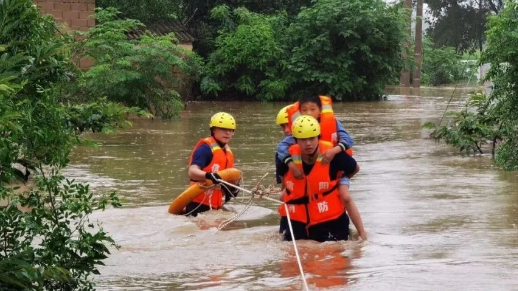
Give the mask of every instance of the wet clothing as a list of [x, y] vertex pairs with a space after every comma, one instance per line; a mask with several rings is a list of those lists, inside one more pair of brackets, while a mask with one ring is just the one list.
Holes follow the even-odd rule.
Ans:
[[207, 144], [202, 144], [195, 150], [192, 156], [192, 160], [190, 164], [191, 165], [196, 165], [200, 167], [200, 169], [202, 169], [209, 165], [212, 160], [213, 156], [212, 151], [209, 145]]
[[[342, 179], [344, 175], [352, 174], [355, 171], [357, 163], [354, 158], [348, 155], [343, 152], [341, 152], [334, 156], [333, 160], [331, 160], [329, 170], [329, 174], [331, 179], [335, 179], [339, 172], [343, 172]], [[289, 170], [288, 166], [283, 163], [279, 163], [279, 164], [276, 170], [280, 176], [284, 176]], [[305, 175], [308, 175], [314, 165], [309, 165], [303, 162], [302, 161], [303, 170]]]
[[[291, 135], [289, 135], [284, 137], [282, 141], [277, 145], [277, 151], [279, 159], [285, 163], [289, 163], [291, 160], [286, 159], [290, 157], [288, 151], [290, 146], [296, 143], [295, 138]], [[336, 119], [336, 124], [338, 139], [339, 139], [338, 144], [345, 150], [353, 147], [354, 143], [353, 139], [350, 136], [344, 128], [342, 124]]]
[[[344, 128], [342, 124], [335, 118], [332, 106], [332, 97], [320, 95], [319, 97], [321, 104], [321, 111], [318, 119], [320, 126], [321, 134], [321, 140], [330, 142], [335, 146], [339, 146], [350, 155], [354, 155], [352, 149], [354, 141]], [[287, 136], [277, 145], [277, 151], [279, 159], [286, 164], [288, 164], [292, 161], [291, 157], [288, 153], [290, 146], [296, 143], [293, 136]], [[296, 102], [287, 108], [289, 127], [291, 129], [293, 123], [296, 118], [301, 115], [300, 110], [300, 102]], [[340, 185], [345, 185], [350, 186], [350, 180], [345, 178], [340, 181]]]
[[[320, 157], [333, 145], [329, 142], [319, 141], [315, 163], [307, 164], [302, 161], [300, 148], [297, 144], [290, 148], [290, 153], [296, 166], [304, 171], [304, 179], [295, 179], [285, 164], [281, 163], [278, 169], [279, 174], [284, 176], [285, 193], [283, 195], [283, 201], [287, 204], [291, 219], [294, 224], [296, 239], [313, 239], [318, 241], [333, 240], [346, 240], [348, 236], [348, 229], [349, 221], [338, 191], [338, 181], [342, 174], [347, 175], [352, 174], [356, 168], [356, 160], [343, 152], [338, 153], [329, 164], [323, 165]], [[286, 207], [282, 205], [279, 209], [281, 216], [281, 231], [287, 240], [292, 238], [282, 221], [287, 219]]]
[[[332, 108], [332, 97], [321, 95], [319, 97], [321, 105], [321, 110], [318, 119], [320, 126], [320, 131], [321, 140], [331, 142], [334, 146], [339, 145], [343, 151], [350, 151], [348, 152], [352, 157], [352, 150], [349, 149], [353, 147], [353, 140], [345, 130], [340, 122], [335, 118], [333, 109]], [[299, 102], [296, 102], [287, 108], [288, 118], [288, 124], [290, 131], [294, 121], [301, 115]], [[283, 162], [286, 162], [286, 158], [287, 148], [284, 152], [280, 153], [280, 157]]]
[[[283, 139], [277, 146], [277, 158], [281, 161], [287, 165], [292, 159], [288, 152], [290, 146], [296, 144], [295, 138], [291, 135], [286, 135]], [[336, 127], [339, 140], [338, 144], [344, 151], [348, 150], [352, 147], [354, 143], [352, 139], [338, 120], [336, 120], [337, 125]], [[347, 177], [343, 177], [338, 184], [350, 186], [350, 181]], [[277, 180], [279, 184], [280, 183], [278, 178]]]
[[199, 213], [205, 212], [211, 210], [211, 208], [207, 205], [192, 202], [188, 204], [185, 209], [185, 214], [196, 217]]
[[[349, 225], [350, 223], [348, 215], [344, 212], [341, 216], [336, 219], [318, 224], [313, 226], [309, 226], [306, 231], [306, 225], [307, 224], [292, 220], [293, 233], [296, 239], [308, 239], [320, 242], [329, 241], [333, 241], [348, 240], [349, 233]], [[288, 223], [287, 217], [281, 217], [280, 224], [280, 232], [283, 236], [283, 239], [290, 242], [292, 239]]]
[[[189, 158], [189, 166], [196, 165], [206, 172], [215, 172], [233, 167], [234, 163], [234, 158], [232, 152], [229, 147], [218, 142], [213, 137], [209, 137], [199, 141], [195, 146]], [[207, 189], [205, 192], [197, 196], [187, 207], [187, 213], [191, 212], [193, 209], [197, 209], [190, 215], [195, 215], [200, 212], [206, 211], [212, 209], [220, 209], [224, 203], [223, 200], [227, 201], [231, 198], [227, 197], [230, 193], [226, 193], [222, 190], [223, 188], [216, 187]], [[190, 181], [191, 185], [198, 181]], [[198, 207], [201, 203], [203, 206]]]
[[[196, 203], [197, 202], [192, 202], [187, 205], [184, 213], [195, 217], [200, 213], [205, 212], [211, 210], [211, 209], [208, 205]], [[237, 189], [226, 188], [222, 188], [224, 195], [225, 203], [222, 204], [224, 204], [234, 197], [237, 197], [239, 193], [239, 190]]]
[[280, 163], [281, 165], [282, 163], [282, 162], [279, 158], [277, 152], [275, 155], [275, 161], [276, 171], [275, 176], [277, 184], [283, 183], [282, 182], [282, 175], [279, 174]]

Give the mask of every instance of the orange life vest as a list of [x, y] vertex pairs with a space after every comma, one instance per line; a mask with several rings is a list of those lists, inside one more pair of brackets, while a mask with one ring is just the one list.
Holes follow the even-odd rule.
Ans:
[[[334, 115], [332, 107], [332, 98], [330, 97], [321, 95], [319, 96], [322, 106], [322, 110], [320, 116], [319, 121], [321, 132], [321, 140], [331, 142], [334, 146], [338, 145], [339, 141], [337, 130], [337, 121]], [[287, 109], [288, 115], [289, 126], [290, 130], [294, 121], [297, 117], [301, 115], [300, 110], [300, 103], [296, 102]], [[352, 149], [347, 149], [345, 152], [351, 156], [353, 155]]]
[[[338, 190], [338, 185], [339, 177], [332, 181], [329, 175], [329, 170], [330, 164], [322, 165], [321, 162], [323, 153], [334, 146], [330, 142], [319, 141], [318, 156], [316, 161], [310, 173], [302, 179], [295, 179], [290, 170], [284, 177], [285, 192], [283, 195], [283, 201], [288, 204], [291, 219], [299, 222], [306, 223], [308, 227], [317, 224], [335, 219], [344, 213], [345, 207], [340, 198]], [[296, 145], [292, 145], [289, 150], [291, 156], [296, 166], [303, 170], [300, 146]], [[286, 216], [285, 205], [280, 205], [279, 212], [281, 216]]]
[[[201, 170], [208, 172], [215, 172], [229, 168], [234, 167], [234, 159], [233, 154], [227, 144], [223, 150], [213, 137], [209, 137], [201, 140], [196, 144], [189, 158], [189, 165], [191, 164], [194, 152], [203, 144], [206, 144], [210, 146], [213, 156], [211, 163]], [[214, 209], [218, 209], [222, 207], [224, 198], [222, 190], [218, 187], [208, 189], [203, 193], [197, 196], [193, 201], [194, 202], [206, 205]], [[191, 185], [197, 182], [191, 181], [190, 184]]]

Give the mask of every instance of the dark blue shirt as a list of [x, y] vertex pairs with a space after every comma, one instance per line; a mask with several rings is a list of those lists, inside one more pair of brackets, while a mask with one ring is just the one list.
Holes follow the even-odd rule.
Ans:
[[280, 171], [280, 166], [282, 163], [282, 162], [279, 158], [277, 152], [275, 155], [275, 161], [276, 171], [275, 175], [277, 184], [283, 183], [282, 182], [282, 176], [280, 174], [279, 169]]
[[211, 163], [213, 156], [213, 154], [210, 146], [205, 143], [204, 143], [198, 147], [193, 154], [193, 158], [191, 164], [192, 165], [196, 165], [200, 167], [200, 169], [203, 169]]

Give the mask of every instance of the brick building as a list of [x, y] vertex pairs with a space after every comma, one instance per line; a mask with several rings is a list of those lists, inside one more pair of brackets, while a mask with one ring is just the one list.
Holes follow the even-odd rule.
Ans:
[[[33, 0], [36, 5], [40, 7], [42, 14], [50, 14], [58, 22], [66, 24], [65, 31], [70, 30], [75, 30], [86, 31], [95, 26], [95, 20], [91, 17], [95, 12], [95, 0]], [[187, 31], [181, 22], [173, 20], [167, 20], [147, 23], [145, 29], [140, 29], [127, 33], [128, 39], [138, 39], [148, 30], [157, 35], [163, 35], [174, 32], [178, 41], [178, 45], [188, 50], [192, 50], [192, 43], [194, 39]], [[84, 58], [79, 61], [78, 66], [82, 69], [86, 70], [93, 65], [93, 61], [89, 59]], [[188, 98], [190, 90], [189, 84], [174, 88], [181, 93], [184, 98]]]
[[[50, 14], [58, 22], [65, 24], [65, 31], [70, 30], [75, 30], [86, 31], [95, 26], [95, 20], [91, 17], [95, 12], [95, 0], [34, 0], [34, 4], [40, 7], [42, 14]], [[88, 69], [93, 65], [93, 61], [84, 57], [79, 62], [78, 66], [82, 69]]]
[[[40, 7], [43, 14], [50, 14], [58, 22], [66, 24], [66, 29], [75, 30], [86, 31], [95, 26], [95, 20], [91, 17], [95, 12], [95, 0], [34, 0], [35, 4]], [[178, 21], [172, 20], [165, 20], [153, 22], [145, 23], [146, 29], [141, 29], [128, 33], [128, 37], [132, 39], [138, 39], [147, 30], [157, 35], [164, 35], [171, 32], [174, 32], [179, 42], [179, 45], [188, 50], [192, 50], [192, 43], [194, 39], [187, 31], [185, 27]]]
[[95, 20], [89, 16], [94, 15], [95, 7], [95, 0], [34, 0], [35, 4], [40, 7], [43, 14], [51, 14], [57, 22], [66, 23], [67, 27], [72, 30], [77, 30], [86, 31], [95, 25]]

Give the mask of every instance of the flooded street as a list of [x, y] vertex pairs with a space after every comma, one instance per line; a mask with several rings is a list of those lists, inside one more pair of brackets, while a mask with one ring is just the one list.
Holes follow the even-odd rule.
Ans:
[[[355, 156], [362, 170], [352, 179], [351, 193], [360, 211], [369, 237], [368, 241], [326, 242], [298, 241], [298, 248], [310, 290], [518, 290], [518, 173], [504, 171], [493, 165], [490, 156], [467, 157], [459, 154], [457, 150], [428, 138], [428, 132], [420, 127], [426, 122], [440, 120], [446, 107], [453, 110], [462, 106], [467, 91], [446, 89], [421, 90], [420, 94], [401, 95], [398, 88], [387, 91], [387, 101], [374, 102], [334, 103], [333, 108], [336, 116], [355, 140]], [[100, 143], [100, 148], [80, 147], [73, 152], [71, 165], [64, 171], [66, 176], [90, 184], [95, 193], [116, 191], [122, 199], [123, 207], [93, 214], [91, 218], [99, 221], [122, 248], [112, 252], [96, 281], [99, 290], [303, 290], [292, 242], [283, 242], [277, 233], [278, 223], [277, 205], [269, 201], [256, 199], [246, 213], [221, 231], [217, 231], [218, 224], [234, 216], [232, 212], [211, 212], [192, 218], [167, 214], [168, 204], [188, 186], [187, 160], [192, 148], [199, 139], [209, 135], [208, 123], [211, 115], [219, 111], [227, 111], [237, 119], [237, 130], [230, 144], [236, 158], [236, 166], [243, 171], [245, 188], [251, 189], [264, 174], [270, 173], [262, 183], [265, 187], [273, 182], [275, 170], [273, 159], [276, 145], [283, 137], [275, 122], [277, 111], [287, 104], [195, 102], [189, 104], [178, 121], [136, 120], [133, 127], [113, 135], [87, 135]], [[229, 204], [238, 212], [245, 206], [247, 196]]]

